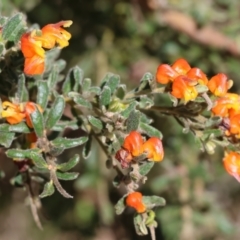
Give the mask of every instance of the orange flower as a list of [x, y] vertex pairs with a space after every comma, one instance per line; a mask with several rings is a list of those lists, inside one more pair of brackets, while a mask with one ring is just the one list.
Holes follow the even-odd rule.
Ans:
[[25, 58], [24, 69], [24, 73], [30, 75], [38, 74], [42, 74], [44, 70], [45, 51], [42, 47], [42, 43], [36, 35], [36, 30], [35, 30], [30, 33], [26, 33], [22, 35], [21, 40], [21, 49], [23, 54]]
[[191, 68], [187, 61], [185, 59], [181, 58], [177, 60], [173, 63], [172, 68], [174, 70], [180, 75], [186, 75], [187, 73]]
[[240, 154], [236, 152], [231, 152], [227, 154], [226, 155], [223, 160], [223, 163], [226, 171], [231, 175], [239, 182], [240, 182]]
[[141, 148], [143, 144], [143, 140], [141, 135], [140, 133], [136, 131], [132, 131], [125, 139], [123, 144], [123, 148], [129, 152], [135, 157], [140, 155], [141, 153]]
[[61, 48], [68, 46], [68, 41], [71, 37], [71, 34], [66, 31], [61, 27], [69, 27], [72, 23], [72, 21], [62, 21], [55, 24], [49, 24], [42, 28], [42, 30], [34, 30], [28, 33], [24, 33], [21, 38], [21, 49], [23, 54], [25, 58], [24, 69], [24, 73], [29, 75], [42, 74], [44, 71], [45, 55], [45, 51], [43, 48], [52, 49], [57, 44]]
[[49, 24], [45, 26], [41, 29], [42, 33], [42, 34], [41, 38], [43, 39], [42, 42], [42, 46], [45, 48], [50, 49], [54, 47], [57, 43], [60, 48], [62, 48], [68, 46], [69, 44], [68, 40], [71, 38], [71, 34], [62, 28], [62, 26], [64, 27], [68, 27], [72, 25], [72, 21], [68, 20], [69, 21], [61, 21], [55, 24]]
[[183, 75], [180, 75], [173, 81], [172, 90], [171, 94], [175, 97], [180, 99], [184, 99], [185, 103], [186, 103], [189, 101], [196, 99], [198, 93], [195, 87], [194, 87], [197, 83], [197, 82], [190, 79]]
[[18, 104], [14, 104], [7, 101], [4, 101], [2, 104], [2, 112], [1, 114], [3, 118], [6, 118], [6, 121], [11, 124], [17, 124], [21, 122], [22, 122], [25, 117], [25, 113], [23, 111], [22, 106], [21, 106]]
[[6, 121], [11, 124], [17, 124], [25, 120], [27, 125], [31, 128], [33, 127], [32, 124], [30, 116], [31, 113], [35, 111], [36, 107], [42, 112], [43, 111], [41, 107], [38, 105], [32, 102], [22, 103], [18, 104], [14, 104], [7, 101], [6, 101], [2, 103], [2, 107], [3, 109], [1, 114], [3, 118], [6, 118]]
[[223, 117], [229, 117], [229, 115], [234, 115], [238, 113], [239, 112], [240, 114], [240, 96], [237, 94], [231, 93], [227, 93], [222, 97], [220, 98], [215, 101], [215, 104], [211, 111], [215, 115]]
[[159, 138], [155, 137], [151, 137], [143, 144], [142, 149], [142, 153], [146, 153], [147, 154], [147, 158], [153, 161], [162, 161], [164, 156], [163, 145], [162, 147], [162, 142]]
[[224, 96], [230, 88], [232, 86], [233, 82], [230, 80], [231, 81], [227, 81], [228, 79], [226, 75], [222, 73], [219, 73], [211, 78], [208, 83], [208, 87], [211, 92], [216, 96]]
[[159, 65], [157, 69], [156, 78], [157, 82], [163, 84], [167, 84], [169, 82], [174, 80], [174, 78], [175, 78], [179, 75], [172, 67], [167, 64], [163, 64]]
[[202, 85], [206, 85], [208, 82], [208, 80], [206, 76], [201, 69], [197, 68], [194, 68], [190, 69], [187, 73], [187, 78], [188, 76], [191, 80], [196, 81], [200, 84]]
[[129, 194], [128, 195], [126, 198], [126, 205], [135, 209], [138, 213], [142, 213], [146, 211], [146, 207], [142, 201], [142, 194], [139, 192], [133, 192]]
[[237, 138], [240, 138], [240, 114], [236, 114], [231, 116], [230, 115], [229, 122], [229, 130], [230, 134], [236, 135]]
[[26, 122], [26, 124], [31, 128], [33, 128], [31, 117], [31, 114], [36, 110], [36, 106], [40, 112], [43, 112], [42, 108], [39, 105], [32, 102], [27, 102], [25, 105]]

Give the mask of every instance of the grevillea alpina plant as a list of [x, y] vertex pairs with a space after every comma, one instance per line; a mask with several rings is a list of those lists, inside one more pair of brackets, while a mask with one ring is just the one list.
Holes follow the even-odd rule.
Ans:
[[[144, 196], [138, 189], [140, 184], [144, 184], [147, 179], [147, 175], [153, 166], [164, 161], [164, 147], [162, 141], [163, 136], [159, 130], [152, 126], [152, 120], [146, 115], [146, 111], [156, 111], [167, 116], [173, 116], [186, 132], [191, 132], [195, 137], [200, 149], [212, 154], [217, 144], [225, 150], [223, 165], [227, 172], [240, 182], [240, 152], [239, 148], [240, 130], [240, 98], [238, 94], [228, 92], [233, 83], [223, 72], [208, 78], [203, 71], [196, 67], [191, 67], [185, 59], [178, 59], [171, 66], [167, 64], [160, 64], [153, 76], [150, 72], [144, 75], [135, 89], [127, 91], [125, 85], [120, 82], [120, 76], [108, 72], [99, 86], [92, 86], [90, 79], [83, 76], [83, 72], [78, 66], [71, 68], [65, 77], [61, 73], [65, 66], [65, 62], [57, 59], [60, 49], [68, 46], [71, 35], [65, 28], [71, 25], [72, 21], [68, 20], [53, 24], [49, 24], [39, 29], [28, 28], [22, 14], [19, 13], [10, 18], [0, 17], [0, 81], [1, 106], [0, 143], [4, 148], [6, 154], [18, 168], [18, 172], [11, 180], [12, 184], [26, 188], [30, 199], [41, 198], [50, 196], [54, 193], [55, 189], [66, 198], [73, 198], [62, 186], [60, 180], [75, 180], [78, 176], [78, 172], [68, 172], [79, 162], [80, 156], [86, 159], [91, 149], [91, 139], [94, 137], [107, 155], [107, 167], [118, 175], [113, 180], [115, 186], [124, 185], [127, 193], [117, 202], [115, 208], [117, 214], [121, 214], [127, 206], [135, 209], [134, 224], [138, 235], [147, 235], [149, 229], [152, 239], [156, 239], [154, 233], [157, 223], [154, 218], [154, 208], [165, 205], [165, 200], [159, 196]], [[59, 163], [58, 158], [67, 149], [80, 146], [78, 154], [63, 163]], [[154, 95], [163, 96], [168, 96], [171, 106], [158, 106], [154, 101]], [[82, 135], [76, 138], [64, 138], [64, 133], [67, 128], [74, 130], [81, 130]], [[42, 190], [36, 197], [32, 190], [33, 182], [38, 180]], [[36, 211], [35, 201], [30, 201], [36, 223], [41, 227]]]

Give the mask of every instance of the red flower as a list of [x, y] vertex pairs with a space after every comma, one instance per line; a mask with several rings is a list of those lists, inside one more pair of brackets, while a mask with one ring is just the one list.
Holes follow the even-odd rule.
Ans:
[[128, 195], [126, 198], [126, 205], [135, 209], [138, 213], [142, 213], [146, 211], [146, 206], [143, 204], [142, 199], [142, 194], [139, 192], [133, 192], [129, 194]]
[[142, 153], [146, 153], [147, 154], [147, 158], [153, 161], [162, 161], [164, 156], [163, 145], [162, 147], [162, 142], [159, 138], [155, 137], [151, 137], [143, 144], [142, 149]]
[[211, 92], [216, 96], [223, 96], [227, 93], [228, 89], [232, 86], [233, 82], [231, 81], [227, 81], [228, 79], [226, 75], [222, 73], [219, 73], [211, 78], [208, 83], [208, 87]]
[[224, 157], [223, 162], [225, 169], [229, 174], [233, 176], [236, 180], [240, 182], [240, 154], [236, 152], [230, 152]]
[[196, 98], [198, 95], [198, 93], [195, 87], [194, 87], [197, 83], [197, 82], [190, 79], [183, 75], [180, 75], [173, 81], [172, 90], [171, 94], [175, 97], [180, 99], [184, 99], [185, 103], [186, 103], [189, 101], [196, 99]]

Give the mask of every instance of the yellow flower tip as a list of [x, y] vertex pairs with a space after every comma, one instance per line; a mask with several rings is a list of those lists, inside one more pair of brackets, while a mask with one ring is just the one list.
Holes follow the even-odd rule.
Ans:
[[227, 85], [228, 90], [232, 87], [234, 83], [233, 80], [228, 80]]
[[65, 27], [70, 27], [72, 25], [73, 21], [71, 20], [68, 20], [64, 21], [60, 21], [63, 22], [62, 26]]

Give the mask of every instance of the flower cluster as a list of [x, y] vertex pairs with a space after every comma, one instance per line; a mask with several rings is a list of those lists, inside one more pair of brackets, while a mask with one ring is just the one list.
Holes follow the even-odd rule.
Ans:
[[140, 133], [136, 131], [133, 131], [129, 133], [129, 134], [125, 139], [122, 148], [118, 150], [115, 157], [120, 162], [122, 167], [124, 168], [129, 167], [130, 162], [136, 157], [138, 157], [144, 154], [146, 155], [146, 157], [149, 161], [153, 161], [158, 162], [163, 160], [164, 154], [162, 143], [160, 139], [156, 137], [152, 137], [145, 141]]
[[206, 87], [210, 92], [216, 96], [222, 96], [227, 93], [227, 91], [232, 85], [232, 81], [228, 81], [227, 77], [224, 73], [220, 73], [214, 76], [209, 80], [205, 74], [201, 69], [195, 67], [191, 69], [191, 67], [186, 60], [181, 58], [174, 62], [175, 63], [171, 66], [167, 64], [162, 64], [158, 66], [156, 75], [156, 79], [158, 83], [165, 84], [170, 84], [171, 88], [171, 95], [179, 99], [183, 99], [185, 103], [195, 100], [199, 94], [198, 91], [197, 86], [201, 85]]
[[30, 32], [24, 33], [21, 38], [21, 49], [23, 54], [25, 58], [24, 69], [24, 73], [30, 75], [41, 74], [44, 72], [45, 62], [45, 49], [53, 49], [56, 45], [62, 48], [68, 46], [68, 41], [72, 35], [61, 27], [69, 27], [72, 23], [72, 21], [68, 21], [61, 21], [55, 24], [49, 24], [45, 26], [40, 30], [33, 30]]
[[5, 118], [7, 122], [11, 124], [11, 125], [21, 123], [19, 122], [26, 121], [27, 126], [31, 128], [33, 127], [30, 115], [38, 108], [39, 111], [43, 112], [42, 108], [38, 105], [33, 102], [19, 103], [12, 103], [8, 101], [4, 101], [2, 104], [2, 110], [1, 114], [2, 118]]

